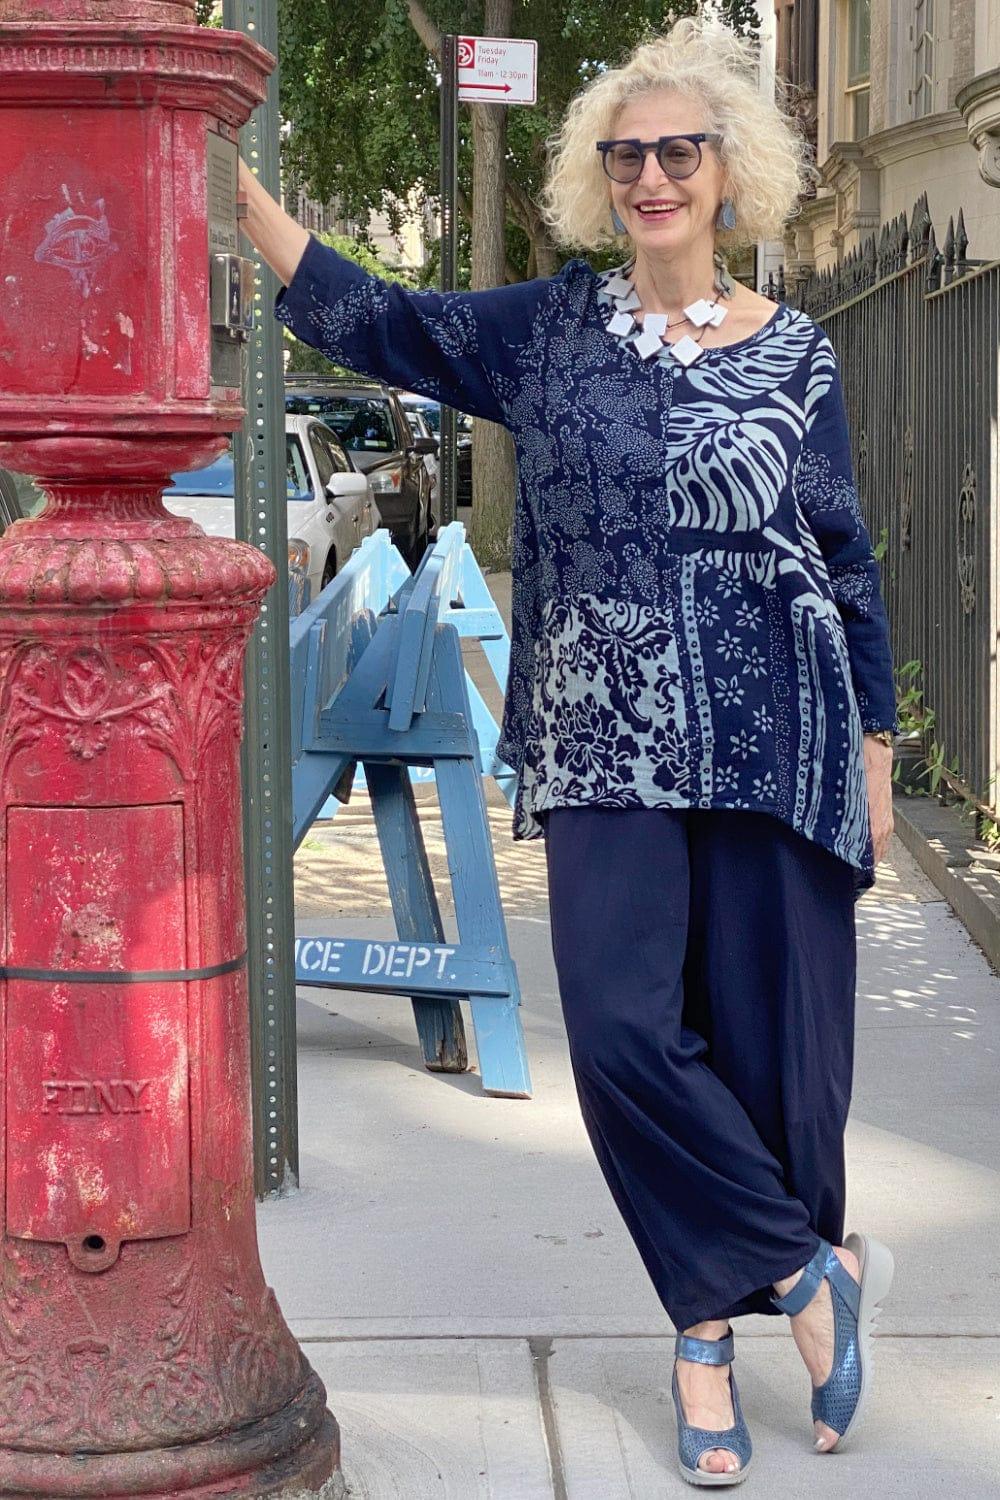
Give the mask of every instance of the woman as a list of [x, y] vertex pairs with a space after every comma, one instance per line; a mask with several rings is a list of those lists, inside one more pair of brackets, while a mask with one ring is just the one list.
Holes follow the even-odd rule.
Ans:
[[620, 268], [600, 275], [575, 258], [554, 277], [479, 293], [409, 293], [360, 271], [293, 224], [246, 172], [247, 232], [284, 283], [276, 316], [330, 358], [508, 426], [517, 444], [519, 478], [513, 541], [512, 655], [498, 755], [519, 773], [513, 837], [545, 837], [554, 956], [582, 1116], [604, 1175], [677, 1333], [673, 1379], [681, 1473], [694, 1484], [733, 1484], [745, 1478], [752, 1448], [730, 1371], [735, 1316], [785, 1312], [810, 1375], [816, 1449], [835, 1452], [855, 1429], [871, 1385], [870, 1327], [892, 1277], [892, 1255], [870, 1235], [843, 1235], [843, 1136], [851, 1091], [856, 950], [854, 908], [892, 832], [890, 775], [896, 714], [893, 667], [876, 563], [856, 499], [838, 366], [829, 340], [807, 316], [731, 282], [716, 255], [725, 244], [779, 236], [803, 182], [804, 145], [786, 113], [758, 93], [753, 47], [717, 24], [684, 20], [597, 79], [574, 100], [552, 149], [544, 209], [559, 240], [593, 250], [619, 237], [628, 250]]

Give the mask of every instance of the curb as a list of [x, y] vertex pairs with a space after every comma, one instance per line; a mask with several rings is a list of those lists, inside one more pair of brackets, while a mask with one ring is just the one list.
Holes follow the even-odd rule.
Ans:
[[996, 973], [1000, 974], [1000, 869], [991, 861], [981, 860], [976, 838], [962, 818], [957, 808], [944, 806], [934, 797], [910, 797], [894, 789], [893, 803], [894, 831], [930, 880], [941, 893], [984, 954]]

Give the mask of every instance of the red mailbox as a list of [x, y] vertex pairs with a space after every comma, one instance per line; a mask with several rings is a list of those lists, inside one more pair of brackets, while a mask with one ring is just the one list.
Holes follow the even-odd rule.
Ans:
[[238, 756], [244, 644], [274, 569], [254, 547], [215, 540], [162, 507], [169, 474], [208, 462], [242, 420], [240, 382], [253, 281], [237, 250], [236, 132], [262, 97], [273, 58], [244, 36], [196, 26], [189, 0], [0, 0], [0, 163], [0, 464], [35, 474], [49, 498], [45, 511], [0, 538], [0, 978], [4, 1170], [0, 1177], [0, 1496], [247, 1496], [340, 1493], [338, 1427], [262, 1276], [256, 1245], [249, 1110], [249, 1052]]

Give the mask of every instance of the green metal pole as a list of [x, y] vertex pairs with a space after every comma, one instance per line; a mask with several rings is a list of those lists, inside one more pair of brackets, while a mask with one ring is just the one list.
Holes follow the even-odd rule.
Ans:
[[[292, 866], [286, 478], [282, 338], [271, 308], [279, 286], [273, 273], [258, 257], [256, 283], [256, 327], [249, 345], [245, 426], [236, 439], [236, 536], [260, 548], [275, 564], [278, 580], [265, 601], [247, 656], [243, 762], [244, 816], [253, 1098], [255, 1190], [259, 1198], [279, 1195], [299, 1185]], [[268, 192], [280, 199], [278, 70], [270, 78], [267, 98], [241, 133], [241, 153]], [[277, 0], [222, 0], [225, 28], [244, 32], [276, 55], [278, 49]]]
[[[442, 291], [455, 290], [457, 250], [457, 34], [445, 33], [441, 41], [440, 149], [440, 287]], [[457, 411], [444, 405], [441, 411], [439, 468], [440, 472], [439, 523], [442, 528], [457, 518]]]

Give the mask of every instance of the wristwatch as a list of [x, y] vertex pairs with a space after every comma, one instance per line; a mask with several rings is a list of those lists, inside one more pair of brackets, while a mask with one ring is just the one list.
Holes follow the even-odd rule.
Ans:
[[890, 747], [894, 747], [896, 739], [896, 732], [891, 729], [886, 728], [882, 729], [864, 731], [867, 735], [876, 739]]

